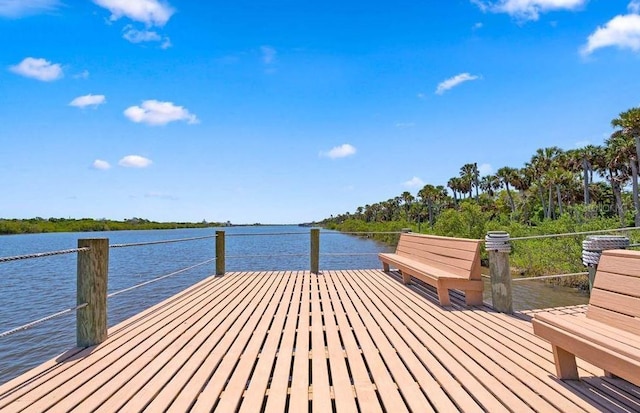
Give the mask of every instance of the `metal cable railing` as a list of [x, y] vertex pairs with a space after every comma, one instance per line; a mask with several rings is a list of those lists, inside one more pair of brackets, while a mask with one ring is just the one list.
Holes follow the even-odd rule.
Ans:
[[561, 278], [577, 276], [585, 276], [589, 274], [588, 272], [577, 272], [575, 273], [560, 274], [552, 275], [548, 275], [529, 277], [512, 278], [512, 281], [532, 281], [550, 279], [557, 278]]
[[622, 232], [634, 230], [639, 230], [640, 227], [628, 227], [624, 228], [612, 229], [604, 230], [584, 231], [580, 232], [566, 233], [554, 234], [538, 235], [519, 237], [510, 238], [511, 241], [520, 240], [528, 240], [548, 238], [566, 237], [580, 235], [603, 234], [614, 232]]
[[250, 236], [254, 237], [265, 236], [272, 236], [293, 235], [303, 235], [307, 236], [310, 235], [306, 232], [283, 232], [281, 233], [241, 233], [227, 234], [224, 236], [229, 237], [246, 237]]
[[0, 338], [2, 338], [18, 332], [26, 330], [36, 326], [44, 322], [69, 314], [87, 306], [89, 306], [86, 302], [75, 307], [69, 308], [55, 313], [42, 318], [12, 329], [4, 332], [0, 333]]
[[210, 235], [208, 236], [194, 237], [178, 239], [163, 240], [155, 241], [141, 242], [133, 243], [129, 243], [113, 244], [109, 245], [109, 248], [123, 248], [132, 247], [153, 245], [173, 243], [190, 241], [197, 240], [216, 238], [218, 235]]
[[15, 256], [4, 257], [0, 257], [0, 263], [4, 262], [8, 262], [22, 260], [38, 258], [75, 253], [83, 251], [88, 251], [90, 248], [76, 248], [72, 249], [68, 249], [55, 251], [51, 251], [38, 253], [27, 254]]
[[191, 266], [170, 273], [147, 281], [142, 282], [133, 286], [122, 289], [111, 293], [107, 295], [107, 298], [111, 298], [126, 292], [134, 290], [147, 285], [152, 284], [161, 280], [180, 274], [193, 269], [207, 264], [216, 260], [216, 258], [212, 258]]
[[[87, 302], [83, 304], [57, 312], [39, 319], [25, 324], [7, 331], [0, 333], [0, 338], [2, 338], [21, 331], [27, 330], [47, 321], [49, 321], [71, 313], [88, 306]], [[107, 298], [111, 298], [116, 296], [162, 280], [188, 271], [207, 264], [216, 260], [216, 257], [202, 262], [155, 278], [114, 292], [107, 295]]]
[[[30, 329], [40, 324], [72, 313], [80, 309], [87, 307], [87, 302], [79, 305], [60, 311], [0, 333], [0, 339], [18, 332]], [[0, 257], [0, 263], [39, 258], [82, 252], [92, 250], [88, 247], [77, 248], [36, 253], [5, 257]], [[202, 262], [144, 282], [138, 284], [112, 293], [106, 297], [109, 298], [176, 275], [207, 264], [216, 260], [216, 257]], [[156, 245], [197, 240], [214, 238], [218, 235], [205, 236], [155, 241], [133, 243], [113, 244], [109, 245], [109, 248], [121, 248], [150, 245]]]

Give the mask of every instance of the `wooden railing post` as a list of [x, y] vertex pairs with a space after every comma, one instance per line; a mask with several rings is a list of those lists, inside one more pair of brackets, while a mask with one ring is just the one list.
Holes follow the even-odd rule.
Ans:
[[216, 275], [225, 275], [225, 231], [216, 231]]
[[494, 310], [504, 313], [513, 313], [511, 273], [510, 269], [509, 254], [511, 249], [509, 239], [509, 234], [501, 231], [489, 232], [485, 238], [485, 248], [489, 256], [489, 267], [491, 282], [492, 303]]
[[96, 345], [107, 339], [107, 291], [108, 277], [109, 243], [107, 237], [99, 239], [78, 239], [78, 248], [89, 248], [87, 251], [78, 251], [77, 268], [77, 305], [89, 304], [77, 311], [77, 347], [88, 347]]
[[312, 228], [310, 234], [310, 269], [311, 273], [318, 274], [319, 272], [319, 257], [320, 241], [319, 239], [320, 229], [316, 228]]

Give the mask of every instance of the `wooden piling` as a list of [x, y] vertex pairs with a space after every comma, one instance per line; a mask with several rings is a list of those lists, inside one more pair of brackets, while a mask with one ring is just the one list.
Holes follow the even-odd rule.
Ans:
[[504, 313], [513, 313], [512, 292], [512, 282], [509, 259], [510, 247], [509, 234], [505, 232], [497, 231], [488, 233], [485, 239], [485, 245], [489, 258], [489, 267], [491, 283], [492, 305], [495, 310]]
[[319, 272], [319, 254], [320, 242], [319, 237], [320, 229], [316, 228], [311, 229], [310, 236], [310, 269], [311, 273], [318, 274]]
[[224, 275], [226, 270], [225, 267], [225, 231], [216, 231], [216, 275]]
[[512, 288], [509, 258], [509, 253], [494, 251], [489, 251], [489, 262], [491, 282], [492, 302], [493, 308], [497, 311], [509, 314], [513, 312], [512, 295]]
[[77, 305], [89, 304], [77, 311], [77, 347], [89, 347], [103, 342], [107, 337], [107, 293], [108, 275], [109, 241], [106, 237], [99, 239], [78, 239], [78, 248], [89, 248], [87, 251], [78, 251], [77, 270]]

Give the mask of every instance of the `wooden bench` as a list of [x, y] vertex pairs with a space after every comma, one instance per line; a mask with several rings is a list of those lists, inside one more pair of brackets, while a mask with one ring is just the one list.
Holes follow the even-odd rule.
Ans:
[[382, 262], [384, 271], [389, 271], [391, 266], [400, 270], [405, 284], [409, 283], [412, 276], [436, 287], [440, 304], [444, 306], [450, 305], [449, 290], [455, 289], [464, 291], [467, 305], [481, 305], [483, 301], [483, 282], [481, 278], [480, 249], [481, 240], [444, 237], [410, 233], [402, 233], [395, 253], [380, 253], [379, 258]]
[[536, 314], [532, 321], [535, 334], [549, 341], [552, 347], [557, 375], [559, 379], [579, 379], [575, 358], [578, 357], [604, 369], [605, 375], [610, 377], [615, 375], [640, 386], [640, 251], [609, 250], [602, 253], [586, 314], [582, 317], [544, 313]]

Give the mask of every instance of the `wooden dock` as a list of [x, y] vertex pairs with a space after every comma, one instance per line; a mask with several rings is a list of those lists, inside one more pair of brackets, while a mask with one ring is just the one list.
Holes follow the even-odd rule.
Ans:
[[[455, 411], [640, 412], [640, 389], [622, 380], [604, 377], [601, 369], [579, 362], [581, 381], [557, 381], [550, 346], [533, 335], [529, 314], [504, 315], [483, 306], [467, 308], [459, 296], [452, 307], [439, 307], [435, 290], [418, 283], [406, 287], [395, 276], [376, 270], [325, 271], [318, 275], [300, 271], [233, 273], [210, 278], [110, 329], [106, 342], [86, 349], [74, 349], [0, 387], [0, 412], [126, 411], [313, 412], [451, 412]], [[582, 316], [585, 307], [553, 309]]]

